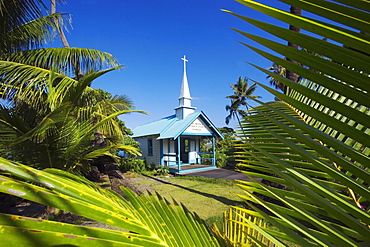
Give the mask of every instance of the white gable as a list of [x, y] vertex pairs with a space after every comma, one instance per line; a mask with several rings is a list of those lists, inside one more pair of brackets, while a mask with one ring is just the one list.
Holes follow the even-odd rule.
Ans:
[[184, 132], [184, 134], [187, 133], [206, 134], [211, 133], [211, 131], [204, 123], [201, 119], [197, 118], [190, 125]]

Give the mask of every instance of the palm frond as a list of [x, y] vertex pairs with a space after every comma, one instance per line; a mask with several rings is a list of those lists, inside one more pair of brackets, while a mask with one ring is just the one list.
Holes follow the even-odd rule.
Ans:
[[40, 6], [44, 6], [41, 0], [32, 1], [26, 0], [20, 0], [18, 1], [1, 1], [0, 8], [0, 19], [2, 24], [0, 28], [0, 33], [3, 34], [16, 27], [33, 20], [42, 17], [42, 12]]
[[[3, 228], [4, 239], [13, 239], [17, 237], [17, 243], [21, 246], [48, 246], [56, 241], [60, 244], [69, 245], [86, 245], [97, 244], [101, 246], [125, 246], [129, 245], [136, 246], [221, 246], [225, 243], [219, 241], [211, 232], [202, 220], [178, 203], [171, 204], [159, 195], [143, 195], [139, 197], [125, 187], [121, 189], [130, 200], [127, 201], [115, 193], [102, 189], [87, 181], [76, 176], [57, 170], [40, 171], [1, 159], [0, 166], [1, 170], [15, 177], [13, 178], [1, 176], [0, 185], [0, 191], [38, 202], [99, 221], [126, 230], [125, 232], [84, 227], [67, 224], [16, 216], [0, 214], [0, 223]], [[22, 178], [34, 183], [34, 185], [20, 181]], [[26, 234], [19, 234], [26, 229], [28, 230]], [[38, 235], [35, 239], [35, 231]]]
[[56, 13], [48, 16], [38, 18], [13, 28], [5, 33], [1, 35], [2, 40], [0, 48], [1, 53], [9, 53], [24, 50], [28, 50], [40, 47], [49, 41], [53, 40], [56, 35], [56, 21], [62, 24], [63, 20], [64, 14]]
[[76, 74], [76, 65], [77, 65], [82, 74], [85, 75], [92, 71], [97, 71], [119, 66], [118, 62], [111, 54], [92, 49], [78, 48], [44, 48], [40, 49], [30, 50], [25, 51], [15, 52], [8, 54], [1, 54], [0, 59], [8, 61], [11, 61], [34, 66], [46, 69], [53, 69], [59, 73], [73, 78]]
[[[368, 182], [370, 177], [370, 144], [369, 79], [367, 75], [370, 57], [364, 54], [369, 50], [369, 39], [366, 35], [350, 30], [354, 28], [361, 31], [369, 29], [368, 18], [369, 14], [365, 11], [327, 1], [316, 0], [298, 1], [282, 0], [284, 2], [344, 24], [349, 28], [290, 14], [286, 12], [248, 0], [240, 1], [245, 5], [280, 20], [335, 41], [324, 41], [306, 34], [294, 32], [243, 16], [235, 15], [255, 26], [314, 53], [312, 54], [248, 33], [237, 31], [244, 36], [282, 55], [301, 63], [297, 65], [248, 44], [243, 44], [266, 58], [303, 77], [299, 84], [253, 64], [270, 77], [289, 86], [286, 94], [280, 93], [260, 83], [257, 83], [283, 101], [264, 103], [253, 99], [261, 105], [250, 110], [250, 115], [245, 117], [238, 133], [242, 141], [236, 146], [240, 149], [237, 154], [241, 169], [253, 182], [239, 182], [246, 194], [241, 195], [252, 208], [248, 213], [264, 219], [274, 225], [282, 233], [270, 232], [277, 239], [285, 239], [301, 246], [327, 245], [350, 246], [367, 245], [370, 221], [369, 209], [370, 193]], [[355, 47], [359, 52], [347, 47]], [[346, 4], [351, 1], [339, 1]]]
[[[74, 80], [57, 73], [52, 73], [48, 70], [36, 67], [18, 63], [5, 61], [0, 61], [0, 77], [2, 78], [0, 95], [4, 98], [10, 99], [18, 94], [17, 98], [25, 99], [29, 99], [32, 103], [32, 100], [38, 98], [47, 92], [47, 82], [50, 78], [54, 81], [50, 82], [70, 87], [74, 84], [78, 83]], [[57, 97], [63, 97], [63, 93], [60, 91], [61, 95]]]

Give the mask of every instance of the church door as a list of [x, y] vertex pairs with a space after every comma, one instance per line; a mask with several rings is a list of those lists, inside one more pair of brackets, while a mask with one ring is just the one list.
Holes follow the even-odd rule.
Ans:
[[181, 149], [181, 159], [182, 163], [189, 163], [189, 156], [190, 144], [190, 140], [187, 138], [183, 139], [182, 138]]
[[196, 151], [196, 141], [195, 139], [191, 139], [190, 141], [189, 154], [189, 163], [191, 164], [195, 164], [197, 163], [197, 159], [198, 155]]

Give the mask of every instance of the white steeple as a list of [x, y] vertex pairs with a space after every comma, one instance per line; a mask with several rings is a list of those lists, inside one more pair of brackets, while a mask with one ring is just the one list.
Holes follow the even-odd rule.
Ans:
[[179, 106], [175, 109], [176, 113], [176, 117], [181, 120], [182, 119], [186, 118], [186, 116], [192, 113], [193, 113], [196, 108], [191, 106], [191, 99], [189, 87], [186, 72], [186, 62], [189, 62], [187, 61], [185, 54], [183, 58], [181, 58], [184, 62], [184, 69], [182, 83], [180, 95], [179, 100]]
[[189, 87], [187, 78], [186, 69], [186, 62], [189, 62], [187, 61], [185, 54], [183, 58], [181, 58], [184, 62], [184, 67], [182, 83], [180, 95], [179, 99], [183, 98], [190, 99], [191, 99]]

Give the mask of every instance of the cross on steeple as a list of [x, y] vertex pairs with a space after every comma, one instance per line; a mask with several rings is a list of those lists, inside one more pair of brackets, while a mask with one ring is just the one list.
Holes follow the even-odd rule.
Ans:
[[188, 62], [188, 59], [187, 61], [185, 54], [183, 58], [180, 59], [184, 61], [184, 71], [186, 71], [186, 62]]
[[189, 61], [186, 59], [186, 55], [185, 54], [183, 58], [181, 58], [184, 62], [184, 63]]

